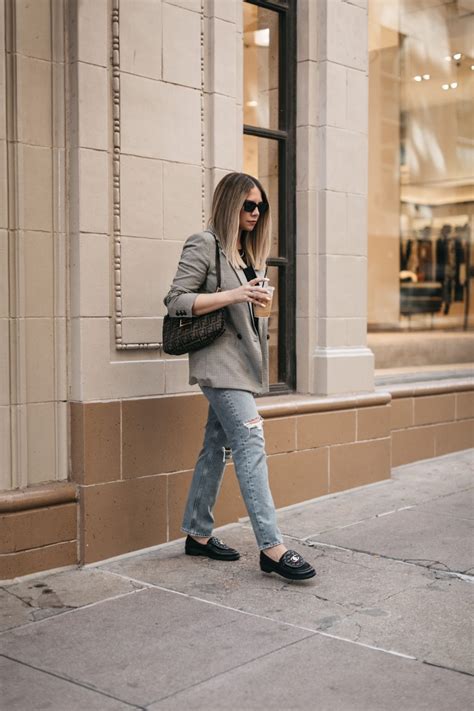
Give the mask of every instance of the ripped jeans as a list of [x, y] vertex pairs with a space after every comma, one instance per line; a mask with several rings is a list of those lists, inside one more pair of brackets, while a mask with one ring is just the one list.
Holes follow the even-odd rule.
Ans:
[[211, 537], [214, 523], [213, 509], [221, 484], [226, 461], [226, 452], [230, 447], [240, 488], [250, 519], [259, 549], [263, 550], [282, 543], [282, 536], [277, 526], [275, 508], [268, 482], [268, 473], [262, 420], [258, 413], [254, 397], [250, 391], [207, 387], [201, 386], [202, 391], [209, 402], [208, 419], [205, 430], [204, 443], [196, 464], [184, 514], [182, 530], [194, 536]]

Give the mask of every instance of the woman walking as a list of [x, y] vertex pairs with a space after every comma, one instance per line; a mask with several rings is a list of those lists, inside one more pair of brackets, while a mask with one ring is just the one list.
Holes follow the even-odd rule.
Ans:
[[[275, 572], [288, 579], [302, 580], [313, 577], [316, 571], [295, 551], [286, 549], [276, 522], [275, 508], [269, 486], [262, 418], [258, 414], [254, 396], [268, 391], [268, 348], [267, 339], [268, 319], [254, 317], [253, 305], [268, 305], [270, 294], [264, 287], [266, 262], [270, 247], [270, 209], [265, 191], [257, 179], [244, 173], [229, 173], [220, 181], [214, 193], [211, 218], [207, 229], [192, 236], [186, 241], [172, 286], [164, 301], [170, 317], [188, 317], [199, 316], [225, 307], [225, 332], [209, 345], [189, 354], [190, 385], [198, 383], [209, 404], [203, 447], [196, 462], [181, 529], [188, 534], [185, 544], [185, 554], [229, 561], [239, 559], [239, 553], [212, 535], [214, 521], [213, 510], [220, 487], [225, 465], [226, 451], [230, 447], [240, 488], [260, 551], [260, 569], [265, 572]], [[221, 290], [217, 292], [216, 241], [219, 249], [221, 278]]]

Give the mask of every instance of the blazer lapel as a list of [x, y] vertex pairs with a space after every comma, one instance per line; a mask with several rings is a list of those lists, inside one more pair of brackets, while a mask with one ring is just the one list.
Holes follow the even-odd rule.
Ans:
[[240, 268], [235, 268], [231, 265], [230, 265], [234, 271], [241, 283], [243, 285], [247, 284], [247, 280], [243, 270]]

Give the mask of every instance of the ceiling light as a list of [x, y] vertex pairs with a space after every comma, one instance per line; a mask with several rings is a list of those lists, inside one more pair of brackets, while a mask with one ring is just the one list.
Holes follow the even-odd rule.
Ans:
[[456, 53], [453, 55], [453, 59], [457, 61], [461, 59], [462, 55], [461, 53]]
[[471, 70], [474, 70], [474, 64], [472, 66], [471, 64], [471, 68], [470, 66]]
[[430, 74], [424, 74], [423, 77], [424, 80], [429, 80], [430, 78]]
[[270, 43], [270, 29], [268, 28], [258, 30], [254, 31], [254, 45], [262, 47], [269, 47]]
[[254, 100], [251, 100], [246, 103], [246, 105], [249, 107], [256, 107], [258, 104], [258, 102]]
[[452, 82], [450, 85], [451, 88], [453, 89], [457, 88], [458, 84], [458, 82]]
[[448, 90], [449, 88], [449, 84], [443, 84], [442, 87], [443, 90]]
[[421, 75], [416, 75], [414, 78], [415, 81], [420, 82], [422, 81], [422, 79]]

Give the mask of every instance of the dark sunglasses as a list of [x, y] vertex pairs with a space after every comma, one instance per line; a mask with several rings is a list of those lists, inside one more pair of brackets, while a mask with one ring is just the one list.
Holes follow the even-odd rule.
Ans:
[[258, 208], [259, 214], [261, 215], [265, 213], [269, 207], [267, 202], [263, 202], [257, 203], [253, 201], [246, 200], [243, 205], [243, 211], [250, 213], [254, 212], [255, 208]]

